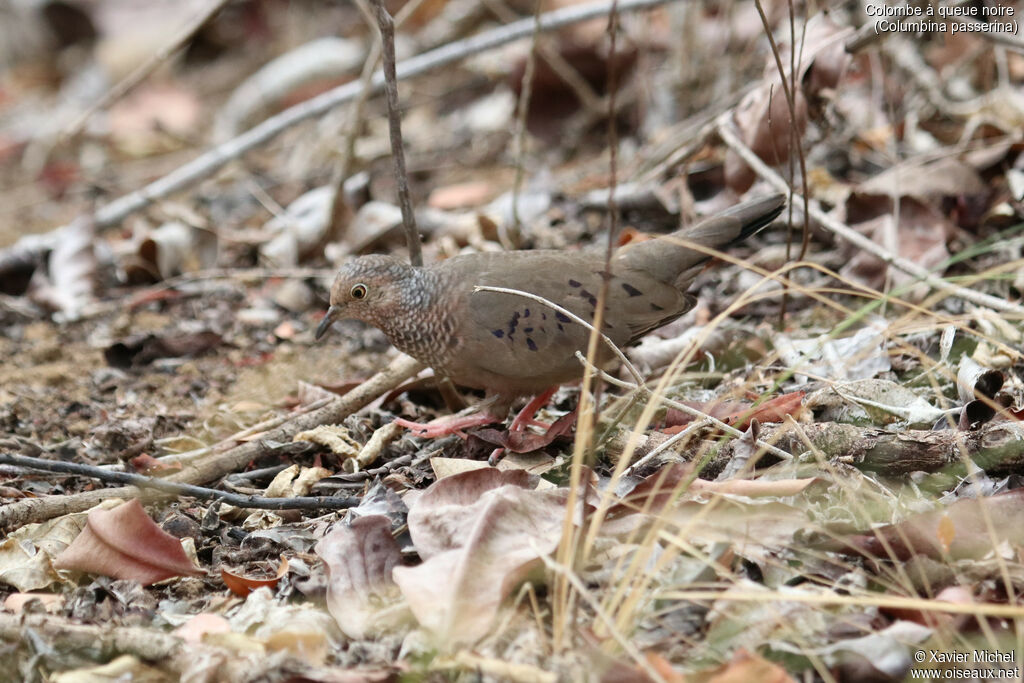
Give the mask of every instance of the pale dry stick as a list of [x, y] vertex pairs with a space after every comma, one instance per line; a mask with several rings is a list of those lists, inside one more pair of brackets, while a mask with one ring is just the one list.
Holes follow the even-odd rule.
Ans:
[[122, 311], [126, 306], [131, 307], [136, 302], [143, 301], [145, 297], [178, 287], [182, 285], [212, 280], [238, 280], [243, 282], [251, 280], [263, 280], [275, 277], [290, 279], [302, 279], [319, 278], [329, 282], [335, 276], [335, 271], [328, 269], [295, 267], [278, 269], [270, 268], [216, 268], [197, 271], [169, 278], [156, 285], [151, 286], [133, 294], [127, 303], [121, 299], [87, 304], [78, 320], [86, 319], [110, 313]]
[[654, 448], [648, 453], [632, 464], [623, 472], [623, 476], [630, 476], [636, 471], [661, 454], [671, 448], [677, 443], [693, 435], [708, 426], [713, 424], [710, 419], [705, 418], [696, 420], [685, 428]]
[[137, 86], [157, 68], [171, 57], [200, 29], [218, 13], [231, 0], [212, 0], [209, 6], [185, 25], [173, 38], [170, 42], [162, 47], [154, 54], [106, 92], [101, 98], [89, 107], [58, 135], [57, 142], [61, 144], [78, 135], [86, 123], [97, 111], [107, 108], [114, 102], [120, 99]]
[[[949, 295], [983, 307], [1024, 315], [1024, 307], [998, 298], [949, 283], [918, 265], [893, 254], [827, 214], [818, 207], [816, 202], [809, 202], [810, 217], [846, 241], [880, 259], [886, 263]], [[719, 119], [718, 132], [726, 144], [732, 149], [760, 176], [779, 191], [789, 192], [789, 188], [785, 181], [753, 152], [740, 138], [731, 121], [724, 117]], [[804, 198], [794, 195], [790, 205], [802, 212], [800, 205]]]
[[530, 664], [518, 663], [475, 654], [463, 649], [452, 656], [435, 658], [427, 667], [427, 671], [449, 671], [453, 669], [473, 674], [473, 678], [480, 678], [484, 680], [504, 680], [513, 683], [557, 683], [558, 679], [557, 675]]
[[[342, 140], [340, 156], [332, 170], [331, 185], [336, 188], [336, 197], [332, 211], [331, 225], [334, 225], [337, 212], [342, 208], [343, 184], [350, 174], [352, 161], [355, 157], [355, 144], [364, 117], [365, 107], [370, 95], [370, 84], [381, 56], [382, 47], [379, 33], [372, 45], [364, 63], [359, 80], [362, 89], [349, 108], [347, 126]], [[364, 16], [368, 24], [374, 20], [372, 11], [365, 0], [358, 0], [355, 4]]]
[[[355, 157], [355, 143], [365, 112], [365, 107], [371, 93], [370, 85], [375, 72], [377, 63], [381, 57], [382, 45], [379, 32], [365, 61], [360, 77], [361, 91], [352, 104], [349, 116], [349, 124], [344, 136], [340, 158], [334, 170], [332, 185], [336, 185], [340, 192], [342, 183], [349, 176], [352, 161]], [[422, 5], [425, 0], [414, 0], [403, 6], [394, 19], [395, 29], [400, 28], [409, 17]], [[368, 23], [375, 21], [374, 11], [368, 5], [369, 0], [357, 0], [356, 5]]]
[[105, 483], [127, 484], [141, 488], [157, 490], [178, 497], [189, 497], [204, 501], [220, 501], [235, 507], [274, 510], [298, 509], [307, 510], [342, 510], [357, 506], [362, 501], [358, 497], [320, 496], [271, 497], [234, 493], [196, 485], [171, 482], [166, 479], [122, 471], [113, 471], [100, 467], [71, 462], [57, 461], [16, 455], [0, 452], [0, 464], [9, 465], [32, 471], [40, 471], [89, 477]]
[[383, 65], [384, 85], [389, 127], [389, 132], [397, 191], [411, 265], [418, 267], [423, 266], [422, 248], [410, 197], [401, 129], [401, 115], [399, 110], [394, 39], [394, 21], [381, 0], [370, 0], [375, 11], [381, 38], [381, 54]]
[[62, 616], [34, 613], [14, 614], [0, 611], [0, 640], [6, 643], [24, 642], [27, 633], [32, 633], [49, 647], [54, 647], [66, 652], [102, 652], [108, 654], [131, 654], [145, 660], [158, 661], [174, 656], [183, 649], [184, 641], [160, 629], [135, 626], [121, 626], [107, 622], [99, 624], [80, 624]]
[[[911, 80], [923, 90], [924, 97], [929, 103], [943, 114], [953, 117], [971, 118], [993, 101], [994, 93], [990, 91], [967, 100], [950, 100], [944, 90], [945, 82], [923, 58], [916, 45], [910, 45], [905, 39], [894, 37], [883, 42], [883, 51]], [[1003, 97], [1002, 104], [1013, 107], [1013, 102]], [[892, 42], [896, 43], [895, 49]]]
[[[398, 357], [386, 368], [343, 396], [332, 399], [320, 409], [291, 419], [280, 427], [265, 434], [263, 439], [244, 443], [199, 461], [186, 463], [182, 471], [166, 477], [168, 481], [193, 484], [201, 484], [225, 475], [244, 465], [263, 451], [262, 440], [280, 442], [291, 440], [296, 433], [324, 424], [333, 424], [373, 402], [378, 396], [391, 390], [420, 372], [424, 365], [405, 355]], [[10, 529], [27, 523], [45, 520], [59, 515], [82, 511], [110, 498], [140, 498], [153, 499], [166, 497], [146, 493], [135, 487], [129, 486], [57, 496], [22, 500], [0, 507], [0, 528]]]
[[[319, 115], [358, 96], [364, 88], [360, 82], [352, 81], [280, 112], [234, 138], [216, 146], [168, 174], [140, 189], [119, 198], [98, 209], [95, 218], [98, 227], [107, 227], [117, 223], [133, 213], [212, 174], [230, 161], [272, 139], [292, 126]], [[527, 18], [426, 52], [395, 65], [397, 79], [411, 78], [531, 35], [533, 31], [533, 18]], [[571, 6], [545, 13], [541, 18], [541, 31], [548, 31], [606, 15], [611, 5], [610, 0]], [[644, 10], [680, 0], [622, 0], [619, 5], [619, 12]], [[373, 93], [381, 92], [384, 85], [383, 73], [377, 71], [369, 87]]]

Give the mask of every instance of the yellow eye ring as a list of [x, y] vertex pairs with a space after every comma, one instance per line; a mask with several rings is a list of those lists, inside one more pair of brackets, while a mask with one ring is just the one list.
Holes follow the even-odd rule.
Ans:
[[366, 285], [360, 283], [355, 285], [351, 288], [350, 293], [351, 297], [356, 300], [360, 300], [364, 299], [367, 294], [367, 289]]

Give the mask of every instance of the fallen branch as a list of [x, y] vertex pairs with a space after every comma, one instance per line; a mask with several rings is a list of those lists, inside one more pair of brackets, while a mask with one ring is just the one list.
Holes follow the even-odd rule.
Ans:
[[[335, 399], [316, 411], [302, 415], [263, 435], [262, 439], [240, 444], [225, 450], [185, 464], [181, 472], [167, 477], [167, 481], [197, 485], [212, 481], [242, 467], [265, 451], [264, 442], [290, 442], [295, 434], [321, 425], [338, 423], [345, 417], [364, 407], [381, 395], [393, 389], [422, 370], [422, 364], [406, 356], [400, 356], [386, 369], [344, 395]], [[128, 486], [66, 495], [20, 500], [0, 507], [0, 529], [12, 529], [27, 523], [43, 521], [57, 516], [86, 510], [103, 501], [111, 498], [155, 500], [170, 497], [166, 493], [150, 491], [133, 486]]]
[[99, 660], [111, 659], [117, 655], [129, 654], [148, 661], [157, 661], [176, 655], [183, 645], [183, 641], [158, 629], [132, 626], [113, 626], [108, 623], [93, 625], [79, 624], [65, 618], [43, 614], [31, 614], [19, 615], [0, 612], [0, 640], [6, 643], [16, 643], [24, 640], [28, 632], [33, 632], [39, 641], [64, 652], [91, 653]]
[[357, 506], [361, 500], [356, 497], [300, 497], [278, 498], [232, 493], [129, 472], [113, 471], [96, 466], [0, 453], [0, 464], [11, 465], [25, 469], [86, 476], [106, 482], [126, 484], [143, 489], [151, 489], [179, 497], [190, 497], [202, 500], [223, 502], [237, 507], [272, 510], [300, 509], [307, 510], [340, 510]]
[[[837, 423], [817, 423], [800, 425], [802, 434], [783, 424], [761, 424], [760, 439], [796, 454], [808, 450], [808, 443], [828, 462], [838, 462], [891, 476], [900, 476], [919, 471], [932, 472], [961, 467], [966, 457], [987, 473], [1001, 475], [1024, 472], [1024, 424], [1013, 421], [989, 422], [976, 431], [946, 430], [905, 430], [897, 432], [876, 428]], [[731, 459], [738, 442], [731, 441], [723, 445], [700, 474], [702, 478], [714, 477]], [[673, 436], [653, 431], [635, 450], [642, 457], [658, 449], [664, 450]], [[626, 436], [620, 436], [608, 445], [612, 456], [622, 452], [626, 445]], [[764, 465], [776, 461], [770, 458]]]

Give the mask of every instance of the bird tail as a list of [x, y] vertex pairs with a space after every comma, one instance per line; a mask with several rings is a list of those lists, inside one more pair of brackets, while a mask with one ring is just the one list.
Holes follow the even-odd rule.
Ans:
[[775, 194], [744, 202], [704, 220], [689, 228], [633, 245], [622, 250], [616, 259], [621, 268], [645, 270], [662, 282], [674, 284], [682, 289], [687, 287], [701, 265], [711, 257], [710, 251], [722, 251], [744, 240], [767, 226], [780, 215], [785, 205], [785, 195]]

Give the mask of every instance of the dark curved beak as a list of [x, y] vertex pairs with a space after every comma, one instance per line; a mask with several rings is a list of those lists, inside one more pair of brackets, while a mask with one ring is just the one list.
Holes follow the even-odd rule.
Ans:
[[340, 309], [335, 306], [330, 306], [317, 328], [315, 334], [315, 339], [320, 340], [327, 332], [340, 313]]

